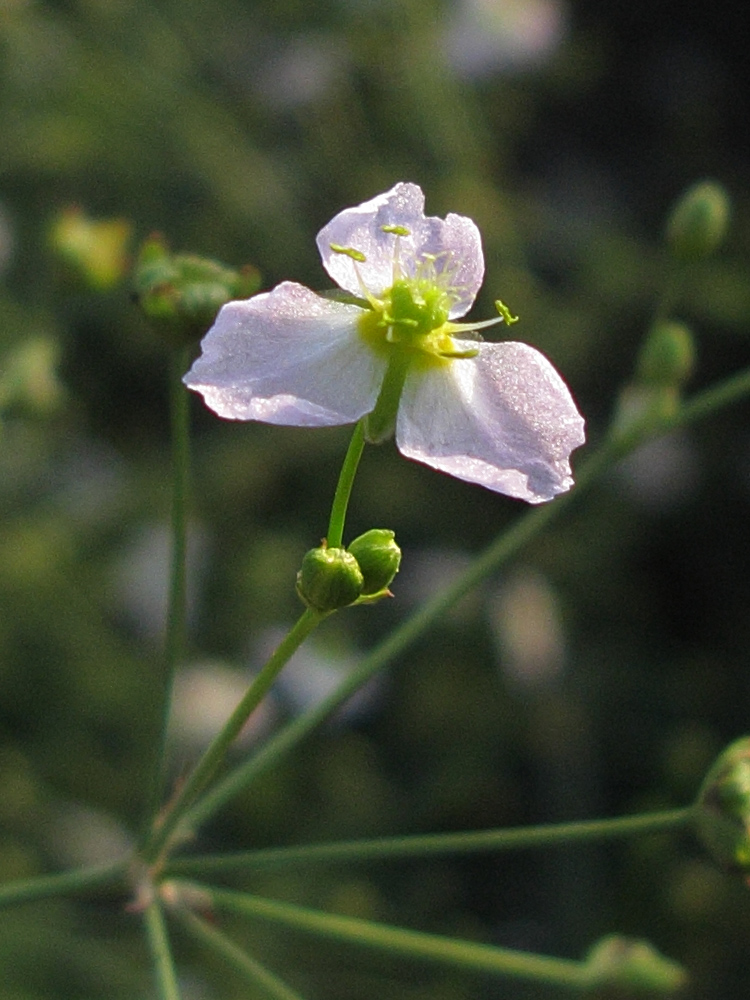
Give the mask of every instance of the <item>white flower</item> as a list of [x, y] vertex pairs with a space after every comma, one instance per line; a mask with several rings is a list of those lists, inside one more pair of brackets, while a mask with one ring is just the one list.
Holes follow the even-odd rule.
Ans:
[[470, 219], [451, 213], [444, 219], [424, 216], [424, 195], [417, 185], [401, 182], [387, 192], [338, 214], [316, 237], [324, 268], [346, 294], [341, 301], [323, 297], [296, 283], [286, 281], [269, 292], [225, 305], [202, 343], [202, 353], [184, 379], [219, 416], [299, 426], [352, 424], [367, 415], [368, 438], [379, 441], [395, 427], [396, 443], [402, 454], [462, 479], [535, 503], [548, 500], [572, 486], [569, 452], [584, 442], [583, 421], [565, 384], [545, 356], [529, 346], [512, 342], [488, 343], [477, 340], [475, 330], [501, 321], [457, 323], [470, 309], [483, 280], [484, 266], [479, 230]]

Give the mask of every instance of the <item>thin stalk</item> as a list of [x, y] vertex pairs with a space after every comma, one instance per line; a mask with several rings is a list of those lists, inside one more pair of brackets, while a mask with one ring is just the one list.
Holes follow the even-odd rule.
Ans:
[[393, 956], [398, 956], [481, 973], [496, 974], [566, 988], [578, 988], [586, 984], [588, 970], [584, 963], [539, 955], [400, 928], [351, 917], [345, 917], [229, 890], [209, 889], [201, 886], [210, 896], [215, 908], [278, 924], [317, 936], [363, 947]]
[[461, 576], [442, 591], [429, 599], [368, 654], [354, 671], [325, 699], [298, 717], [274, 736], [255, 754], [232, 771], [195, 805], [189, 816], [190, 825], [198, 826], [300, 743], [369, 680], [388, 665], [436, 624], [453, 605], [487, 577], [508, 562], [585, 493], [605, 472], [647, 440], [690, 423], [750, 395], [750, 368], [696, 394], [647, 438], [637, 434], [621, 438], [609, 437], [576, 473], [576, 486], [546, 505], [531, 509], [495, 539]]
[[173, 860], [168, 866], [167, 875], [205, 875], [209, 873], [239, 871], [246, 873], [253, 870], [312, 864], [360, 863], [373, 861], [457, 854], [461, 855], [575, 845], [680, 829], [689, 826], [694, 816], [693, 806], [679, 809], [600, 820], [551, 824], [529, 827], [393, 837], [238, 852], [232, 854]]
[[293, 990], [281, 979], [242, 949], [215, 927], [193, 913], [184, 909], [176, 909], [174, 913], [192, 935], [225, 960], [253, 989], [253, 997], [258, 989], [273, 1000], [305, 1000], [300, 994]]
[[159, 729], [142, 827], [145, 840], [164, 793], [166, 774], [167, 738], [174, 676], [184, 656], [186, 643], [187, 509], [188, 503], [190, 467], [189, 420], [189, 403], [187, 390], [182, 383], [182, 377], [189, 364], [189, 347], [171, 352], [169, 373], [170, 427], [172, 448], [171, 552], [168, 602], [161, 688], [157, 704]]
[[400, 655], [445, 615], [450, 608], [484, 578], [513, 556], [576, 499], [610, 462], [613, 449], [619, 453], [619, 445], [610, 444], [604, 446], [579, 472], [576, 490], [561, 495], [551, 504], [534, 508], [520, 518], [506, 531], [452, 584], [429, 600], [370, 652], [330, 695], [298, 717], [266, 742], [253, 756], [232, 771], [212, 789], [190, 810], [189, 821], [191, 828], [200, 825], [260, 775], [272, 767], [278, 759], [299, 743], [371, 678]]
[[0, 885], [0, 908], [66, 895], [84, 893], [92, 889], [124, 887], [129, 867], [129, 859], [123, 861], [80, 869], [48, 876], [37, 876]]
[[180, 1000], [180, 994], [176, 973], [161, 905], [157, 899], [153, 899], [148, 905], [144, 912], [145, 927], [153, 961], [159, 1000]]
[[332, 506], [327, 535], [327, 545], [332, 548], [340, 548], [342, 544], [345, 520], [354, 480], [363, 451], [365, 442], [364, 431], [364, 420], [360, 420], [355, 427], [341, 470]]
[[281, 670], [304, 640], [329, 613], [307, 608], [279, 645], [255, 679], [220, 732], [213, 740], [168, 808], [160, 825], [156, 826], [141, 852], [142, 859], [148, 864], [153, 864], [167, 845], [191, 806], [222, 765], [227, 752], [250, 716], [267, 693]]

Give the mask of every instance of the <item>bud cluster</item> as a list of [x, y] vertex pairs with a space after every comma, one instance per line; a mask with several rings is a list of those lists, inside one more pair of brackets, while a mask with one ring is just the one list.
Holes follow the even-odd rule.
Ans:
[[392, 530], [385, 529], [372, 529], [354, 540], [347, 549], [336, 547], [329, 548], [324, 540], [321, 546], [306, 553], [297, 577], [297, 592], [305, 604], [321, 612], [330, 612], [357, 603], [370, 603], [390, 595], [389, 586], [399, 569], [401, 553]]
[[258, 270], [249, 265], [238, 271], [226, 267], [215, 261], [190, 254], [171, 254], [160, 237], [151, 237], [141, 248], [135, 269], [134, 280], [136, 298], [147, 318], [170, 344], [179, 345], [201, 338], [213, 324], [221, 307], [230, 300], [248, 298], [260, 288], [260, 276]]

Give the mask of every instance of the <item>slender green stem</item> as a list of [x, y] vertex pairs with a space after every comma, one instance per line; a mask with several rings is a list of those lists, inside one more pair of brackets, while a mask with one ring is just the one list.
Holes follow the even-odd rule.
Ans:
[[[643, 437], [635, 435], [627, 438], [607, 438], [597, 451], [577, 470], [575, 487], [548, 504], [531, 509], [492, 542], [464, 573], [445, 589], [428, 600], [369, 653], [329, 696], [298, 717], [274, 736], [255, 754], [232, 771], [195, 805], [187, 819], [192, 826], [198, 826], [300, 743], [372, 677], [400, 655], [427, 632], [458, 601], [489, 575], [511, 560], [519, 551], [582, 496], [609, 469], [643, 442]], [[689, 401], [651, 437], [675, 429], [750, 395], [750, 368], [698, 394]]]
[[210, 889], [201, 886], [210, 896], [215, 907], [319, 936], [372, 949], [384, 953], [482, 973], [496, 974], [550, 984], [558, 987], [577, 988], [586, 984], [587, 968], [584, 963], [544, 956], [395, 927], [351, 917], [345, 917], [229, 890]]
[[342, 467], [332, 505], [327, 536], [327, 545], [332, 548], [338, 548], [342, 545], [345, 520], [354, 480], [365, 443], [364, 430], [364, 420], [360, 420], [355, 427]]
[[250, 758], [231, 772], [199, 801], [191, 811], [189, 819], [191, 826], [196, 826], [210, 817], [229, 800], [300, 742], [372, 677], [402, 653], [441, 619], [450, 608], [484, 578], [514, 555], [583, 492], [611, 462], [613, 453], [620, 454], [619, 444], [607, 444], [579, 472], [576, 490], [561, 495], [551, 504], [534, 508], [518, 520], [491, 545], [455, 582], [429, 600], [371, 651], [328, 697], [298, 717], [272, 738]]
[[390, 859], [521, 850], [609, 840], [688, 827], [693, 820], [693, 806], [679, 809], [600, 820], [584, 821], [505, 829], [393, 837], [238, 852], [232, 854], [173, 860], [167, 867], [167, 874], [202, 876], [212, 872], [249, 871], [274, 867], [351, 862], [358, 863]]
[[189, 347], [171, 352], [169, 373], [170, 425], [172, 448], [171, 471], [172, 478], [171, 523], [171, 563], [163, 667], [160, 696], [156, 701], [158, 716], [159, 735], [155, 742], [155, 756], [152, 767], [142, 826], [142, 836], [145, 841], [164, 792], [168, 727], [174, 677], [185, 652], [186, 640], [186, 572], [187, 548], [187, 514], [190, 468], [189, 424], [189, 403], [187, 390], [182, 383], [182, 377], [189, 364]]
[[129, 867], [129, 859], [118, 862], [85, 868], [48, 876], [39, 876], [10, 882], [0, 885], [0, 908], [65, 895], [83, 893], [93, 889], [124, 887]]
[[305, 1000], [300, 994], [293, 990], [280, 978], [243, 950], [215, 927], [193, 913], [184, 909], [175, 909], [175, 914], [191, 934], [220, 956], [242, 977], [247, 981], [254, 991], [259, 990], [273, 1000]]
[[170, 946], [162, 908], [160, 903], [155, 897], [148, 905], [144, 912], [145, 927], [152, 955], [158, 992], [159, 1000], [180, 1000], [180, 995], [175, 968]]
[[304, 640], [329, 613], [308, 608], [281, 642], [253, 682], [220, 732], [206, 750], [177, 795], [170, 804], [160, 825], [156, 826], [140, 854], [147, 864], [155, 863], [183, 819], [187, 811], [216, 773], [223, 763], [227, 752], [250, 716], [267, 693], [281, 670]]

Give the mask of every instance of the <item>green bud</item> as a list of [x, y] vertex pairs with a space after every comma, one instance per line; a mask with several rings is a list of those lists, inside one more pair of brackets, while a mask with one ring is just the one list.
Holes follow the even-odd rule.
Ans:
[[710, 770], [702, 785], [695, 805], [697, 833], [707, 849], [721, 866], [745, 875], [750, 875], [750, 737], [743, 737], [731, 744], [719, 757]]
[[131, 223], [124, 219], [94, 220], [85, 215], [81, 209], [73, 207], [61, 211], [52, 223], [49, 234], [49, 242], [52, 249], [70, 272], [89, 287], [97, 291], [105, 291], [114, 286], [123, 278], [128, 266], [128, 255], [127, 250], [132, 228]]
[[49, 337], [37, 336], [21, 342], [0, 359], [0, 411], [12, 406], [18, 406], [37, 415], [43, 416], [54, 411], [64, 398], [64, 390], [57, 377], [56, 370], [60, 352], [58, 344]]
[[371, 529], [358, 537], [348, 545], [348, 551], [358, 562], [364, 581], [362, 591], [362, 596], [371, 596], [386, 591], [399, 569], [401, 558], [401, 551], [395, 540], [394, 531], [387, 529]]
[[319, 611], [328, 612], [348, 606], [358, 599], [363, 589], [363, 576], [356, 558], [343, 548], [328, 548], [324, 545], [306, 552], [297, 579], [297, 592], [305, 604]]
[[628, 939], [619, 935], [609, 935], [595, 944], [588, 954], [585, 964], [586, 985], [600, 997], [663, 996], [672, 996], [687, 984], [687, 975], [684, 969], [678, 964], [660, 954], [646, 941]]
[[676, 387], [685, 383], [692, 373], [695, 361], [695, 348], [692, 333], [684, 324], [672, 321], [664, 321], [656, 324], [649, 333], [639, 353], [636, 368], [636, 382], [642, 385], [669, 387]]
[[682, 263], [695, 262], [711, 255], [724, 240], [728, 226], [730, 209], [729, 197], [721, 185], [712, 181], [702, 181], [690, 187], [677, 202], [669, 216], [666, 229], [666, 239], [673, 256]]
[[144, 313], [151, 323], [170, 344], [179, 345], [198, 339], [204, 335], [213, 323], [220, 308], [230, 300], [249, 297], [258, 290], [260, 283], [259, 272], [250, 265], [237, 272], [212, 260], [188, 254], [172, 255], [159, 236], [153, 236], [143, 246], [139, 254], [134, 277], [136, 298]]

